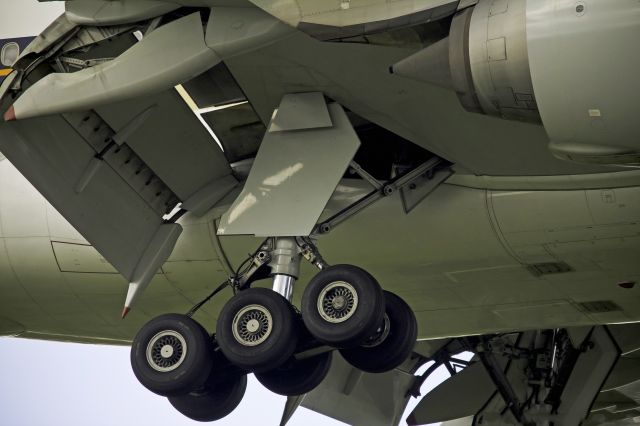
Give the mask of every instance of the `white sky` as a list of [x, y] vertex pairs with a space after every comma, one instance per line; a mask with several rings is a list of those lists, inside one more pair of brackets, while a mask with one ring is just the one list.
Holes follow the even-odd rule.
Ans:
[[[173, 426], [202, 425], [183, 416], [172, 407], [166, 399], [150, 392], [140, 385], [131, 370], [129, 358], [130, 347], [123, 347], [42, 341], [5, 337], [0, 339], [0, 424], [10, 426], [35, 426], [54, 425], [77, 426], [83, 425], [102, 426], [148, 426], [169, 425]], [[272, 393], [263, 388], [253, 376], [249, 376], [249, 384], [243, 401], [235, 411], [223, 419], [210, 424], [218, 426], [263, 425], [279, 425], [286, 398]], [[322, 426], [345, 425], [340, 422], [301, 407], [296, 411], [288, 426]], [[441, 366], [422, 387], [423, 395], [449, 376], [445, 369]], [[418, 400], [412, 399], [405, 413], [405, 417], [413, 410]], [[406, 424], [403, 417], [401, 424]]]
[[35, 0], [0, 0], [0, 38], [10, 38], [32, 36], [37, 35], [53, 21], [57, 17], [64, 12], [64, 7], [63, 2], [53, 2], [39, 3]]
[[[8, 426], [80, 425], [103, 426], [114, 426], [203, 425], [185, 417], [174, 409], [165, 398], [152, 393], [139, 384], [132, 372], [129, 361], [129, 347], [121, 347], [52, 342], [0, 337], [0, 424]], [[241, 404], [231, 415], [211, 425], [249, 425], [256, 424], [273, 425], [279, 424], [286, 398], [267, 391], [250, 375], [249, 387]], [[301, 407], [289, 424], [293, 426], [338, 425], [344, 424]]]
[[[112, 426], [117, 425], [155, 426], [160, 425], [180, 426], [202, 424], [189, 420], [172, 408], [166, 399], [149, 392], [138, 383], [131, 370], [128, 347], [99, 346], [9, 338], [0, 338], [0, 424], [9, 426], [76, 425]], [[39, 3], [35, 0], [0, 0], [0, 39], [37, 35], [64, 10], [62, 2]], [[265, 390], [251, 375], [244, 401], [232, 414], [214, 425], [242, 425], [257, 424], [278, 425], [286, 399]], [[292, 426], [340, 425], [341, 423], [301, 407], [288, 424]], [[424, 392], [449, 376], [440, 370], [423, 388]], [[405, 416], [418, 401], [413, 400]]]

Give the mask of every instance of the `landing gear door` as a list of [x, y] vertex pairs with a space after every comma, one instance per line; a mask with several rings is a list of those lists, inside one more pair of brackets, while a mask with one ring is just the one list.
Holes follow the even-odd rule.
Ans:
[[571, 376], [564, 389], [561, 398], [562, 404], [558, 407], [556, 424], [579, 424], [588, 414], [592, 404], [613, 368], [620, 354], [620, 350], [608, 330], [602, 326], [596, 326], [583, 344], [584, 350], [578, 359], [572, 371]]
[[337, 103], [326, 104], [324, 97], [321, 93], [287, 94], [273, 115], [243, 190], [227, 212], [223, 215], [218, 232], [220, 235], [303, 236], [309, 235], [356, 152], [360, 142], [343, 108]]

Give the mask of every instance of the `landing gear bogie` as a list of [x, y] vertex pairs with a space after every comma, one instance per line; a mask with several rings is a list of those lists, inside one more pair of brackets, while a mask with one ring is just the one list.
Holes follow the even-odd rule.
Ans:
[[[296, 396], [313, 391], [328, 375], [335, 349], [353, 366], [366, 372], [381, 373], [396, 368], [411, 354], [417, 335], [417, 324], [413, 312], [402, 299], [390, 292], [384, 292], [374, 277], [363, 269], [352, 265], [327, 265], [308, 238], [301, 246], [297, 238], [278, 238], [263, 244], [253, 257], [251, 267], [220, 285], [210, 296], [194, 306], [187, 315], [167, 314], [153, 319], [140, 330], [132, 345], [131, 360], [134, 373], [145, 387], [160, 395], [167, 396], [171, 404], [185, 416], [198, 421], [214, 421], [226, 416], [238, 406], [245, 392], [247, 384], [246, 374], [252, 372], [266, 388], [281, 395]], [[211, 336], [190, 316], [227, 285], [233, 286], [236, 293], [224, 306], [218, 317], [215, 335]], [[308, 284], [303, 294], [300, 313], [291, 303], [293, 288], [299, 272], [299, 263], [302, 255], [321, 270]], [[269, 266], [274, 289], [248, 288], [254, 274]]]

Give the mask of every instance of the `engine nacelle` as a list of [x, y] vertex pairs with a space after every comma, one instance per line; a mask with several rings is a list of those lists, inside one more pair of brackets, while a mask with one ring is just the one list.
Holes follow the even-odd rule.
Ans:
[[461, 11], [453, 18], [449, 37], [424, 49], [392, 66], [393, 73], [454, 89], [466, 110], [513, 120], [543, 123], [550, 140], [550, 149], [558, 157], [578, 162], [609, 164], [640, 164], [640, 120], [635, 109], [640, 103], [640, 3], [636, 0], [480, 0], [475, 6]]

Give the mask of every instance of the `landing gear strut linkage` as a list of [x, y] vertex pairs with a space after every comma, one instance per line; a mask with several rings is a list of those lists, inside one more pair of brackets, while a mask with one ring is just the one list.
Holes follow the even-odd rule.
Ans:
[[[405, 173], [385, 183], [379, 181], [372, 176], [367, 172], [358, 164], [352, 161], [350, 167], [359, 175], [373, 186], [374, 190], [357, 201], [316, 226], [313, 233], [318, 234], [325, 234], [329, 232], [338, 225], [351, 217], [370, 205], [383, 198], [391, 195], [397, 191], [409, 185], [421, 177], [433, 171], [439, 166], [447, 163], [439, 157], [432, 157], [424, 163]], [[443, 180], [450, 175], [445, 175]]]

